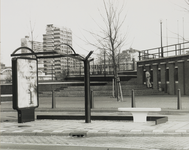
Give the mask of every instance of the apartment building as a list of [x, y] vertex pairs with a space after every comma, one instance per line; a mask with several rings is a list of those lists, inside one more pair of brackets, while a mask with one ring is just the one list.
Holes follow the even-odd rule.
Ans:
[[[66, 54], [71, 54], [73, 53], [71, 49], [67, 46], [61, 43], [65, 43], [70, 45], [71, 47], [72, 45], [72, 31], [69, 29], [64, 27], [60, 27], [52, 24], [48, 24], [46, 27], [46, 34], [43, 34], [43, 49], [44, 51], [48, 51], [57, 50]], [[70, 70], [71, 71], [72, 71], [74, 67], [74, 62], [75, 62], [72, 58], [66, 57], [62, 57], [60, 58], [46, 59], [44, 62], [44, 70], [46, 75], [55, 75], [63, 73], [63, 71], [66, 71], [68, 75]]]

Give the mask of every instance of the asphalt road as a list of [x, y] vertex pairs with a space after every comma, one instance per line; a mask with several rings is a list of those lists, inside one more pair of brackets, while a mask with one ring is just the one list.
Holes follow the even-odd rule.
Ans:
[[[86, 146], [88, 147], [80, 146], [70, 146], [54, 145], [47, 145], [31, 144], [1, 144], [1, 150], [8, 150], [6, 149], [11, 150], [126, 150], [128, 149], [125, 148], [117, 148], [101, 147], [94, 147]], [[133, 150], [140, 150], [142, 149], [131, 149]], [[129, 147], [129, 149], [131, 150]]]
[[1, 150], [4, 149], [11, 149], [16, 150], [21, 149], [35, 149], [33, 150], [39, 149], [43, 149], [47, 150], [49, 149], [60, 150], [58, 149], [73, 150], [77, 149], [86, 150], [92, 150], [96, 149], [101, 150], [117, 150], [121, 149], [140, 150], [148, 150], [146, 149], [155, 150], [189, 150], [189, 137], [172, 137], [174, 136], [169, 137], [165, 136], [166, 137], [137, 137], [139, 136], [133, 137], [114, 137], [116, 136], [108, 137], [83, 137], [77, 138], [79, 137], [61, 136], [1, 136]]

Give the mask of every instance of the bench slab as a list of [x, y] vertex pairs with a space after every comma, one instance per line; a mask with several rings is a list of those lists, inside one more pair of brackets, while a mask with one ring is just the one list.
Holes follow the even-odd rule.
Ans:
[[148, 111], [146, 112], [153, 111], [161, 111], [161, 108], [118, 108], [119, 111]]
[[118, 111], [128, 111], [132, 113], [134, 122], [146, 122], [147, 120], [147, 115], [149, 111], [161, 111], [161, 108], [118, 108]]

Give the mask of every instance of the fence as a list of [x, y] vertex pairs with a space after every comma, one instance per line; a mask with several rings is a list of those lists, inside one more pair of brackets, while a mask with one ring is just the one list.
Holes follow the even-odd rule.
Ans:
[[150, 59], [161, 58], [165, 57], [174, 56], [180, 55], [189, 54], [189, 42], [183, 42], [185, 43], [180, 43], [166, 46], [162, 47], [161, 47], [150, 49], [139, 51], [139, 60], [145, 60]]

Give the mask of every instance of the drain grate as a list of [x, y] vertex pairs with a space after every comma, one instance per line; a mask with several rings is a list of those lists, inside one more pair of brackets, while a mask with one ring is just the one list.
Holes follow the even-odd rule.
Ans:
[[86, 133], [80, 132], [73, 132], [75, 133], [70, 133], [69, 136], [74, 137], [81, 138], [82, 137], [86, 137]]
[[32, 127], [29, 125], [20, 125], [17, 127]]

